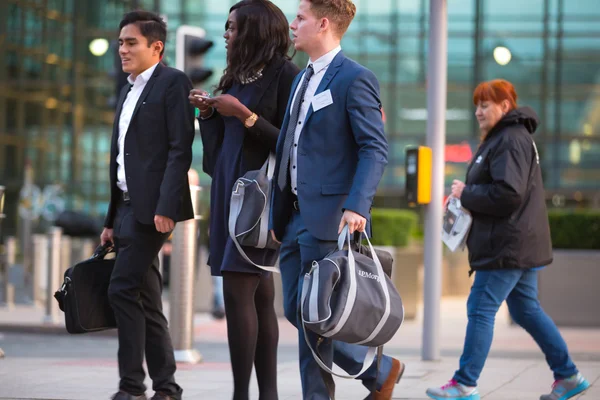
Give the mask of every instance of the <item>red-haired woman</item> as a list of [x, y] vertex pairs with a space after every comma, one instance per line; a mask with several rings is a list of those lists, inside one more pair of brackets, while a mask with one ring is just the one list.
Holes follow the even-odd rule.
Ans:
[[512, 318], [530, 334], [541, 348], [554, 375], [555, 382], [550, 394], [541, 396], [540, 400], [559, 400], [568, 399], [584, 391], [590, 385], [579, 372], [570, 358], [566, 344], [554, 323], [542, 309], [537, 297], [537, 269], [552, 262], [552, 248], [539, 158], [532, 136], [539, 122], [536, 113], [529, 107], [517, 108], [517, 95], [512, 84], [502, 79], [481, 83], [475, 90], [473, 100], [482, 136], [482, 142], [467, 170], [466, 183], [456, 180], [452, 184], [452, 195], [460, 200], [462, 205], [472, 213], [473, 222], [467, 241], [471, 271], [475, 271], [475, 278], [467, 303], [468, 323], [463, 352], [458, 369], [451, 380], [444, 387], [427, 389], [427, 395], [433, 399], [478, 400], [477, 382], [487, 357], [492, 342], [495, 316], [502, 302], [506, 300]]

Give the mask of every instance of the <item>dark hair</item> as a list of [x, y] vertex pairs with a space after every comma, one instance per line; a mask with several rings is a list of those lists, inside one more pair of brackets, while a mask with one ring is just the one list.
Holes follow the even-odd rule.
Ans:
[[[229, 13], [236, 11], [237, 28], [238, 32], [234, 43], [229, 50], [227, 58], [227, 66], [216, 90], [223, 91], [228, 89], [236, 82], [240, 82], [256, 73], [259, 69], [277, 57], [292, 58], [287, 56], [292, 44], [290, 37], [288, 21], [282, 11], [269, 0], [242, 0], [231, 7]], [[227, 22], [224, 29], [228, 29]]]
[[[134, 24], [138, 27], [142, 35], [147, 39], [148, 47], [153, 43], [160, 41], [166, 44], [167, 30], [166, 24], [159, 15], [151, 12], [141, 10], [137, 10], [125, 14], [119, 25], [119, 30], [122, 30], [126, 25]], [[161, 58], [164, 53], [164, 45], [161, 54]]]

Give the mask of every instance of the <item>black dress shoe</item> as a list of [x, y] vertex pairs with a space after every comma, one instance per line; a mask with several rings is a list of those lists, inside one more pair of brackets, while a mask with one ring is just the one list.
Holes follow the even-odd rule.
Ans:
[[143, 394], [138, 396], [132, 395], [123, 391], [118, 392], [112, 396], [111, 400], [147, 400], [147, 398], [145, 394]]

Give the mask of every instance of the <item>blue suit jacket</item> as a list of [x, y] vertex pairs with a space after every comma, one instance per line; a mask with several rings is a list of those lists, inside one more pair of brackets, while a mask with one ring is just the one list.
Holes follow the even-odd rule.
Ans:
[[[315, 112], [310, 105], [298, 144], [297, 174], [299, 207], [306, 227], [311, 234], [321, 240], [337, 240], [339, 223], [344, 210], [351, 210], [365, 217], [370, 221], [370, 210], [375, 193], [387, 163], [388, 148], [383, 125], [378, 81], [371, 71], [350, 59], [340, 51], [329, 66], [315, 94], [316, 95], [330, 89], [333, 103]], [[292, 99], [304, 71], [302, 71], [294, 81], [277, 147], [277, 161], [272, 198], [271, 225], [278, 240], [283, 237], [293, 209], [293, 196], [288, 179], [287, 188], [282, 192], [276, 183], [279, 170], [284, 138], [288, 126]]]

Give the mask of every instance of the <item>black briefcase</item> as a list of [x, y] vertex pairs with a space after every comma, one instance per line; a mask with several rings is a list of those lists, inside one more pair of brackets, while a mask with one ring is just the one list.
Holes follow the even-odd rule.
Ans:
[[59, 304], [60, 309], [64, 312], [67, 332], [74, 334], [92, 332], [116, 328], [116, 323], [113, 311], [108, 301], [108, 288], [112, 271], [114, 267], [115, 259], [105, 259], [106, 255], [112, 252], [112, 245], [98, 246], [90, 258], [75, 265], [65, 271], [63, 285], [54, 295]]

